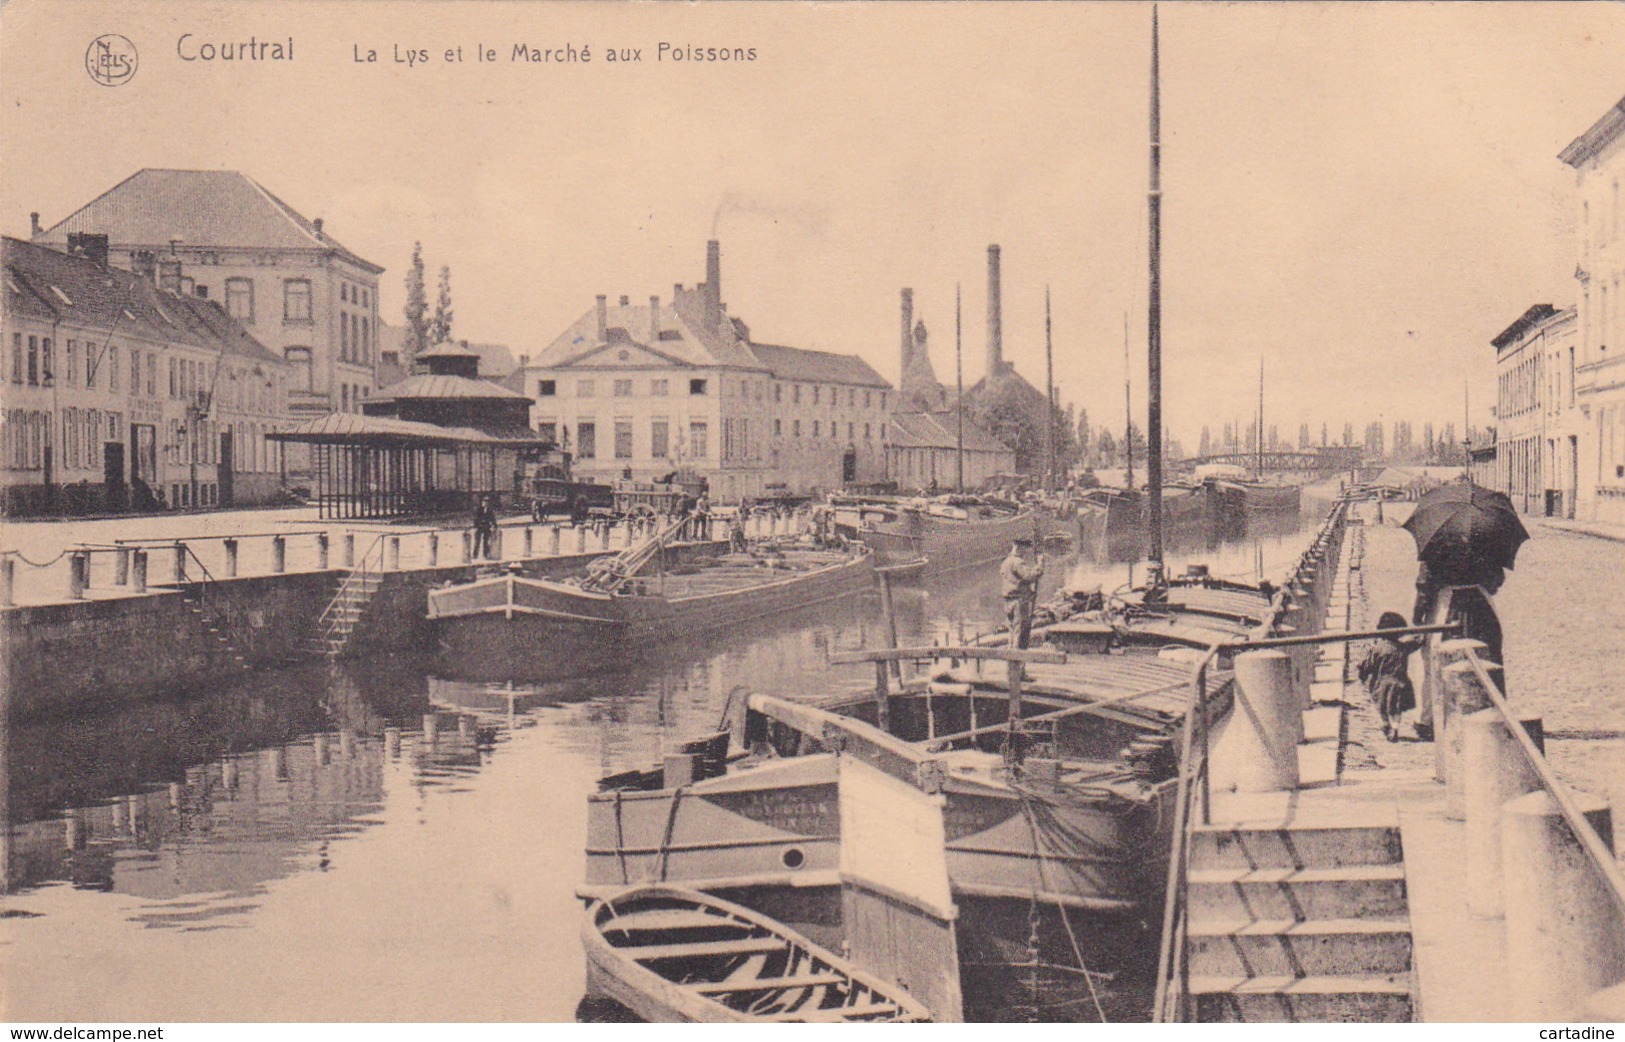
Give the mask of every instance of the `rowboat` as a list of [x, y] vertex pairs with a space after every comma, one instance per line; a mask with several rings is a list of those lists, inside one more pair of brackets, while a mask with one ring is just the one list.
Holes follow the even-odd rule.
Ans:
[[649, 1022], [859, 1023], [931, 1021], [928, 1011], [902, 989], [866, 973], [786, 927], [743, 906], [689, 889], [669, 886], [640, 886], [591, 903], [582, 926], [589, 990], [610, 997]]
[[964, 496], [947, 496], [934, 499], [902, 499], [890, 497], [841, 497], [833, 499], [835, 530], [845, 538], [873, 547], [884, 565], [924, 560], [927, 572], [938, 574], [988, 564], [1004, 558], [1015, 539], [1042, 535], [1031, 511], [1003, 501]]
[[481, 648], [483, 654], [501, 655], [505, 648], [522, 652], [549, 643], [599, 649], [606, 644], [634, 644], [692, 636], [871, 590], [874, 582], [874, 556], [865, 548], [832, 551], [790, 544], [696, 560], [679, 568], [652, 574], [636, 573], [611, 586], [596, 588], [590, 583], [535, 578], [510, 569], [429, 591], [428, 612], [445, 647]]

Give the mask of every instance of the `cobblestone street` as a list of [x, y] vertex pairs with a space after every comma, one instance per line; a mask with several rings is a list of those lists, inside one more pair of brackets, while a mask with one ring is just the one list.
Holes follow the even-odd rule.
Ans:
[[[1531, 537], [1519, 553], [1517, 566], [1496, 598], [1504, 629], [1509, 694], [1514, 704], [1537, 711], [1543, 718], [1550, 761], [1567, 783], [1607, 799], [1615, 809], [1625, 807], [1625, 684], [1625, 612], [1618, 601], [1618, 575], [1625, 566], [1625, 543], [1546, 528], [1526, 518]], [[1399, 527], [1409, 507], [1387, 506], [1384, 525], [1363, 528], [1362, 598], [1356, 588], [1356, 627], [1369, 628], [1384, 609], [1398, 611], [1409, 618], [1414, 597], [1415, 547], [1410, 535]], [[1362, 697], [1349, 713], [1345, 769], [1432, 767], [1433, 745], [1415, 741], [1409, 713], [1399, 743], [1386, 742], [1376, 713]], [[1412, 680], [1420, 687], [1420, 656], [1412, 658]], [[1372, 504], [1361, 504], [1362, 516], [1372, 517]], [[1361, 649], [1351, 649], [1350, 663], [1358, 663]]]

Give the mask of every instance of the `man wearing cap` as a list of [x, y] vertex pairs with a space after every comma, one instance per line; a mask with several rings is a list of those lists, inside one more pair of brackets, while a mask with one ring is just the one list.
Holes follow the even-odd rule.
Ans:
[[1037, 599], [1039, 580], [1044, 573], [1044, 561], [1041, 553], [1030, 563], [1026, 558], [1032, 552], [1033, 544], [1031, 539], [1017, 539], [1000, 568], [1001, 588], [1009, 631], [1009, 647], [1024, 649], [1028, 647], [1034, 607]]

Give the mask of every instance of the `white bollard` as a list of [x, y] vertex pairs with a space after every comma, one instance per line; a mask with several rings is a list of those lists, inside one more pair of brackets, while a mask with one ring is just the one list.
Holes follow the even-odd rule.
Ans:
[[[1435, 709], [1437, 728], [1435, 733], [1437, 776], [1445, 785], [1445, 816], [1452, 820], [1463, 820], [1464, 812], [1461, 763], [1462, 747], [1461, 716], [1489, 707], [1490, 703], [1465, 656], [1467, 648], [1477, 651], [1485, 647], [1479, 641], [1453, 641], [1442, 642], [1437, 656], [1439, 685], [1436, 690]], [[1487, 670], [1500, 667], [1485, 663]]]
[[1233, 779], [1237, 792], [1291, 791], [1299, 784], [1297, 745], [1302, 739], [1302, 713], [1292, 678], [1291, 660], [1280, 650], [1263, 650], [1237, 654], [1234, 665], [1235, 702], [1231, 718], [1215, 756], [1216, 764], [1225, 768], [1225, 775]]
[[576, 539], [575, 553], [584, 555], [587, 551], [587, 527], [584, 525], [577, 525], [575, 529]]
[[1468, 906], [1473, 915], [1494, 919], [1504, 914], [1502, 855], [1502, 808], [1510, 800], [1542, 788], [1540, 780], [1498, 709], [1488, 708], [1462, 717], [1463, 752], [1462, 765], [1464, 792]]
[[[1541, 790], [1507, 802], [1502, 813], [1503, 869], [1507, 948], [1508, 1020], [1569, 1022], [1578, 1018], [1591, 994], [1625, 980], [1625, 926], [1606, 884], [1568, 826], [1551, 794]], [[1611, 850], [1612, 838], [1608, 805], [1588, 794], [1574, 793], [1577, 804]]]
[[556, 557], [560, 555], [561, 541], [561, 533], [559, 525], [556, 523], [549, 527], [548, 551], [550, 556]]

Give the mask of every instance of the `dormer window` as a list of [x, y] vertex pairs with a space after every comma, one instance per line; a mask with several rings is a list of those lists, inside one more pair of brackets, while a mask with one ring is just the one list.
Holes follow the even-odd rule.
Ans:
[[690, 387], [690, 394], [693, 396], [703, 396], [707, 394], [707, 379], [692, 379], [689, 381]]

